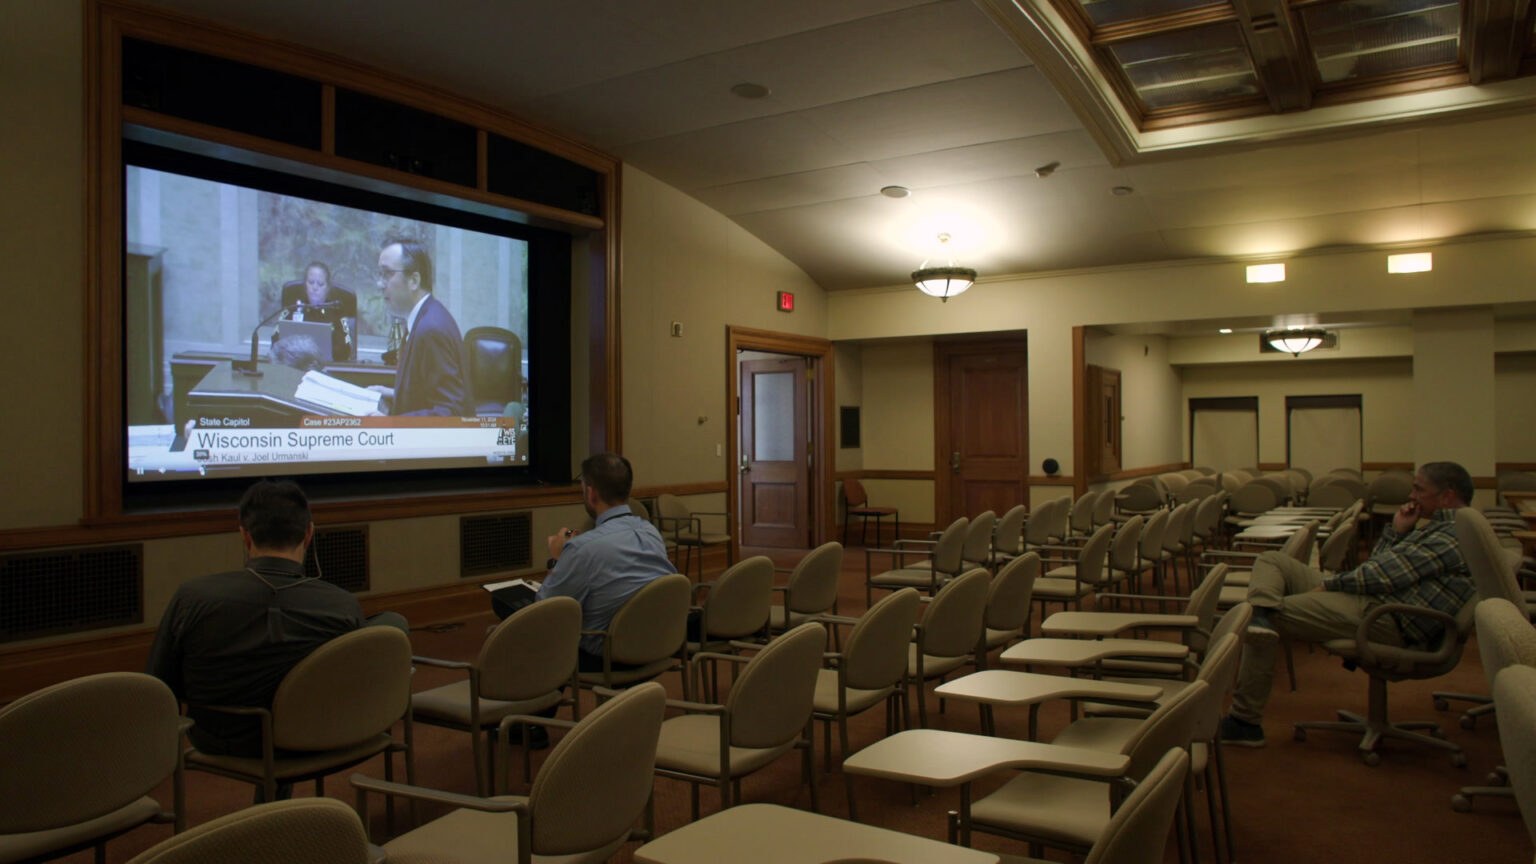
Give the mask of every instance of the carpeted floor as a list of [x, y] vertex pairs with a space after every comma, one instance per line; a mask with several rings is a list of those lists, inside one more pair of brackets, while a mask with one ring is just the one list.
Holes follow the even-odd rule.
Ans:
[[[1436, 713], [1429, 693], [1434, 690], [1486, 692], [1474, 644], [1455, 673], [1433, 682], [1403, 682], [1389, 688], [1392, 717], [1438, 719], [1449, 737], [1465, 746], [1469, 767], [1454, 769], [1445, 754], [1388, 743], [1379, 767], [1366, 767], [1356, 755], [1354, 737], [1314, 733], [1303, 743], [1292, 741], [1291, 723], [1304, 719], [1331, 719], [1335, 707], [1365, 710], [1367, 677], [1347, 671], [1323, 652], [1297, 648], [1298, 693], [1280, 689], [1273, 697], [1265, 725], [1269, 740], [1266, 749], [1226, 748], [1238, 860], [1248, 864], [1290, 864], [1294, 862], [1379, 860], [1403, 864], [1464, 859], [1486, 862], [1530, 862], [1534, 849], [1512, 800], [1477, 800], [1471, 813], [1453, 813], [1449, 798], [1462, 785], [1479, 784], [1500, 758], [1496, 720], [1486, 717], [1471, 731], [1456, 723], [1463, 706]], [[945, 812], [958, 806], [958, 790], [938, 790], [912, 806], [906, 786], [862, 778], [855, 783], [862, 822], [939, 839], [945, 837]], [[423, 785], [472, 794], [474, 785], [467, 735], [418, 724], [415, 729], [417, 781]], [[188, 824], [196, 825], [249, 804], [252, 787], [211, 775], [188, 772]], [[810, 797], [800, 778], [798, 755], [792, 754], [743, 782], [744, 799], [809, 809]], [[416, 654], [471, 661], [493, 617], [489, 610], [444, 633], [418, 629], [411, 634]], [[656, 780], [657, 831], [670, 831], [688, 822], [689, 794], [684, 782]], [[856, 614], [863, 609], [864, 550], [850, 549], [845, 557], [840, 612]], [[146, 826], [109, 843], [108, 861], [122, 862], [170, 834], [168, 827]], [[844, 776], [836, 769], [819, 777], [822, 812], [846, 816]], [[978, 733], [976, 709], [953, 703], [945, 714], [930, 714], [935, 727]], [[855, 719], [850, 730], [856, 750], [883, 735], [883, 712], [877, 708]], [[1042, 711], [1041, 738], [1048, 741], [1068, 720], [1066, 706], [1053, 704]], [[999, 735], [1025, 737], [1025, 712], [997, 712]], [[449, 671], [420, 667], [414, 677], [417, 690], [455, 680]], [[978, 834], [976, 847], [1024, 855], [1024, 844]], [[1201, 860], [1213, 861], [1204, 804], [1198, 814]], [[349, 803], [353, 800], [344, 775], [329, 779], [325, 793]], [[701, 793], [705, 815], [719, 808], [713, 788]], [[360, 773], [383, 777], [382, 762], [376, 759], [360, 768]], [[977, 798], [1005, 780], [1001, 775], [977, 784]], [[379, 804], [371, 820], [378, 840], [385, 829]], [[637, 844], [629, 844], [614, 860], [628, 862]], [[676, 675], [665, 681], [672, 695], [681, 695]], [[89, 852], [62, 860], [87, 862]], [[787, 565], [797, 556], [774, 556]], [[1170, 843], [1166, 861], [1177, 860]], [[296, 795], [314, 794], [307, 784]], [[442, 811], [423, 808], [428, 818]], [[1276, 686], [1284, 688], [1283, 669]]]

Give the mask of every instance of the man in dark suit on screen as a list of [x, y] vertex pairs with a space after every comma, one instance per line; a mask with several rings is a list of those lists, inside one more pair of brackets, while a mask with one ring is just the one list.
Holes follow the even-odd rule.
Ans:
[[376, 385], [372, 388], [384, 394], [380, 409], [393, 416], [410, 415], [465, 416], [470, 414], [461, 332], [448, 309], [432, 296], [433, 272], [430, 255], [423, 245], [411, 239], [392, 239], [383, 244], [378, 262], [378, 281], [389, 313], [405, 320], [408, 335], [398, 355], [396, 385], [392, 388]]

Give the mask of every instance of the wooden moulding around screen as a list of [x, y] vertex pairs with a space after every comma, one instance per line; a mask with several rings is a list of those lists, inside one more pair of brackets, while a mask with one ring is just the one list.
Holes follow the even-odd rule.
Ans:
[[[733, 461], [740, 448], [738, 351], [749, 350], [809, 357], [815, 360], [811, 400], [814, 412], [810, 420], [819, 441], [811, 467], [809, 482], [812, 486], [812, 547], [836, 537], [833, 477], [835, 447], [835, 374], [832, 342], [816, 337], [726, 325], [726, 381], [727, 457]], [[739, 474], [728, 467], [726, 506], [728, 524], [734, 528], [738, 523]], [[736, 561], [740, 556], [740, 532], [732, 529], [731, 554]]]
[[875, 469], [862, 469], [858, 470], [842, 471], [834, 473], [834, 480], [843, 481], [849, 479], [868, 480], [872, 479], [877, 480], [935, 481], [937, 475], [935, 471], [929, 470], [897, 470]]
[[[124, 461], [122, 249], [122, 127], [128, 122], [469, 201], [494, 204], [526, 215], [532, 224], [591, 237], [591, 283], [571, 286], [590, 295], [589, 439], [594, 449], [620, 447], [618, 309], [618, 159], [485, 105], [342, 58], [180, 15], [107, 0], [87, 0], [85, 9], [86, 65], [86, 120], [85, 377], [82, 397], [85, 437], [82, 525], [0, 531], [0, 548], [27, 548], [228, 531], [233, 519], [229, 509], [169, 514], [124, 513], [121, 472]], [[483, 171], [477, 190], [334, 156], [334, 116], [323, 117], [321, 149], [312, 151], [121, 105], [122, 39], [135, 38], [307, 77], [322, 84], [322, 111], [334, 111], [336, 86], [363, 92], [469, 124], [479, 130], [478, 139], [495, 132], [583, 166], [603, 176], [601, 218], [486, 192]], [[382, 497], [359, 502], [316, 503], [316, 522], [364, 521], [536, 506], [580, 498], [573, 489], [529, 488], [411, 497]]]

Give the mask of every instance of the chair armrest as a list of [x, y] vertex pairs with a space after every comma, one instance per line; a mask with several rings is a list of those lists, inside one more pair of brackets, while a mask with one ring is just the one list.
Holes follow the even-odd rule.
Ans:
[[794, 568], [782, 568], [776, 567], [773, 572], [777, 573], [790, 574], [794, 572]]
[[451, 669], [468, 670], [473, 668], [473, 664], [468, 662], [447, 660], [423, 656], [413, 655], [411, 659], [413, 664], [438, 668]]
[[1128, 593], [1106, 592], [1096, 594], [1096, 603], [1102, 606], [1102, 601], [1107, 599], [1151, 601], [1158, 603], [1185, 603], [1189, 602], [1189, 597], [1176, 595], [1159, 595]]
[[1245, 552], [1233, 550], [1205, 550], [1201, 556], [1202, 562], [1208, 558], [1217, 559], [1221, 558], [1232, 559], [1255, 559], [1262, 553], [1256, 552]]
[[692, 589], [694, 593], [704, 592], [706, 593], [716, 584], [715, 580], [705, 582], [701, 582], [694, 585]]
[[681, 700], [667, 699], [665, 703], [666, 707], [679, 709], [687, 713], [699, 713], [721, 715], [726, 714], [726, 706], [717, 704], [703, 703]]
[[348, 777], [352, 786], [359, 791], [360, 803], [365, 803], [365, 792], [372, 792], [403, 797], [410, 799], [435, 802], [451, 806], [496, 813], [527, 811], [528, 805], [526, 798], [508, 796], [497, 799], [485, 798], [378, 779], [363, 774], [353, 774]]
[[825, 614], [821, 614], [814, 617], [815, 621], [837, 625], [856, 625], [861, 619], [854, 617]]
[[[753, 658], [745, 657], [739, 655], [716, 652], [700, 652], [691, 656], [691, 661], [697, 661], [701, 659], [707, 659], [737, 663], [748, 663]], [[758, 645], [749, 646], [761, 649], [764, 646]]]
[[1461, 640], [1456, 632], [1457, 626], [1456, 618], [1439, 610], [1408, 604], [1384, 604], [1369, 611], [1358, 625], [1355, 639], [1360, 661], [1374, 665], [1380, 662], [1369, 638], [1370, 629], [1378, 618], [1386, 614], [1401, 614], [1433, 619], [1440, 622], [1446, 628], [1440, 648], [1434, 651], [1421, 651], [1427, 662], [1439, 663], [1448, 661], [1460, 648]]
[[1039, 552], [1042, 551], [1065, 552], [1077, 553], [1081, 551], [1081, 547], [1076, 545], [1037, 545], [1030, 547], [1029, 551]]
[[271, 713], [269, 709], [258, 707], [240, 706], [207, 705], [199, 704], [200, 709], [238, 715], [254, 715], [258, 716]]
[[[508, 727], [516, 725], [556, 726], [562, 728], [573, 728], [577, 725], [577, 721], [534, 715], [510, 715], [503, 718], [498, 725], [498, 738], [504, 738]], [[617, 691], [611, 691], [616, 695]]]

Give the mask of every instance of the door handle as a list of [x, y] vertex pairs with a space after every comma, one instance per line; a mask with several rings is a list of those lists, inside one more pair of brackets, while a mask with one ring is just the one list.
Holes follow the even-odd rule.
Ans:
[[739, 470], [741, 474], [745, 474], [750, 473], [751, 469], [748, 460], [747, 456], [744, 452], [740, 458], [740, 465]]
[[961, 453], [958, 451], [953, 451], [950, 461], [950, 466], [954, 474], [959, 474], [961, 469]]

